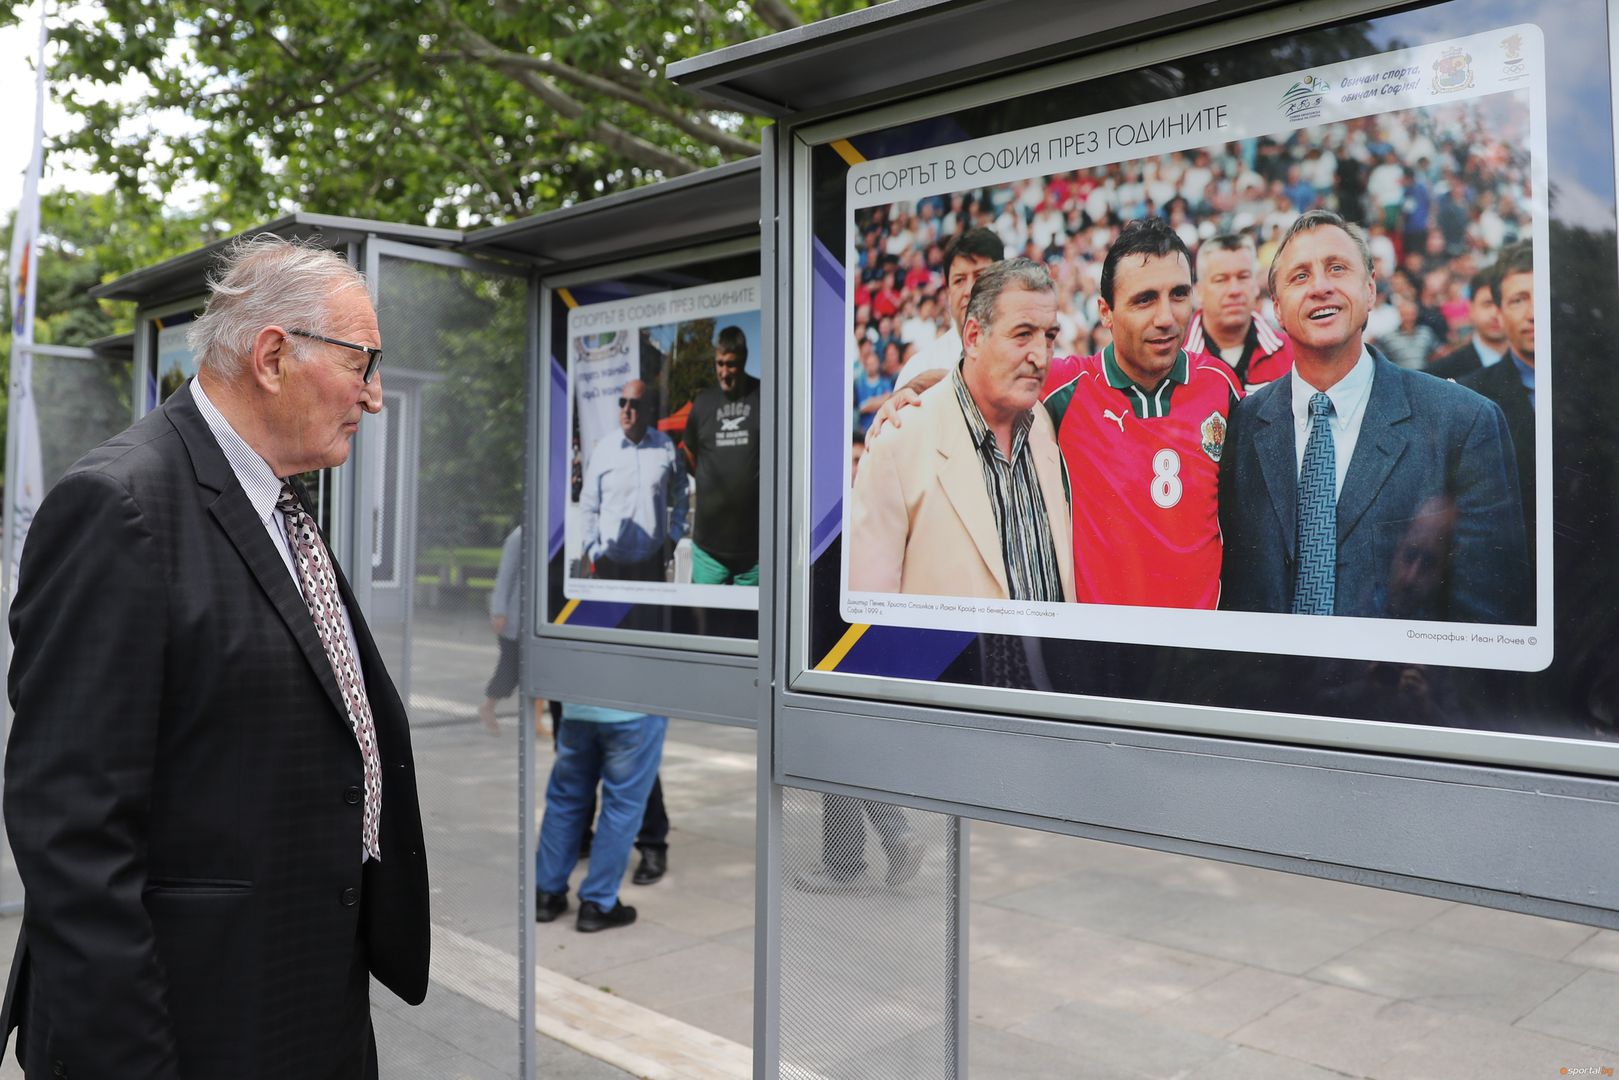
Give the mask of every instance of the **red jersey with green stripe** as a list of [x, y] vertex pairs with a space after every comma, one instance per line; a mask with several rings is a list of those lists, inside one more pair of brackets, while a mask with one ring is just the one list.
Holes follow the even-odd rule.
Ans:
[[1222, 548], [1218, 519], [1218, 466], [1231, 409], [1243, 394], [1228, 365], [1208, 354], [1180, 352], [1169, 375], [1153, 391], [1140, 388], [1118, 367], [1111, 345], [1098, 355], [1054, 359], [1047, 377], [1044, 401], [1054, 423], [1072, 489], [1076, 600], [1087, 603], [1214, 609], [1218, 603]]

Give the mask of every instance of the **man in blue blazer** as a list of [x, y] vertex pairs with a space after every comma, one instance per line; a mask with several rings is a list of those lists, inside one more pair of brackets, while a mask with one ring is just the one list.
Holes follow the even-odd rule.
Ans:
[[1295, 344], [1294, 372], [1249, 395], [1232, 413], [1221, 461], [1220, 516], [1225, 545], [1220, 607], [1231, 610], [1487, 623], [1529, 622], [1530, 575], [1513, 449], [1501, 408], [1477, 393], [1428, 375], [1399, 368], [1363, 344], [1367, 314], [1375, 299], [1372, 260], [1361, 230], [1328, 210], [1302, 215], [1285, 235], [1270, 268], [1270, 287], [1283, 328]]

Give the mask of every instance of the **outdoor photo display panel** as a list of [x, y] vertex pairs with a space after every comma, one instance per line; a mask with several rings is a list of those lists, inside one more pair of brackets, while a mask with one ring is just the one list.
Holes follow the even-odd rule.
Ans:
[[[1456, 2], [1228, 49], [863, 135], [815, 150], [810, 472], [811, 665], [827, 670], [1073, 693], [1550, 734], [1609, 736], [1611, 664], [1588, 636], [1602, 621], [1587, 596], [1612, 584], [1594, 517], [1607, 520], [1614, 489], [1581, 468], [1607, 471], [1613, 441], [1590, 408], [1593, 385], [1612, 387], [1600, 331], [1561, 298], [1613, 315], [1613, 186], [1605, 43], [1586, 41], [1579, 18], [1604, 19], [1600, 3], [1546, 14], [1532, 4]], [[1364, 392], [1360, 439], [1339, 493], [1338, 574], [1341, 584], [1337, 614], [1292, 614], [1285, 595], [1256, 601], [1248, 579], [1281, 571], [1264, 563], [1293, 542], [1256, 543], [1253, 535], [1292, 529], [1295, 442], [1265, 402], [1289, 387], [1290, 348], [1263, 278], [1282, 232], [1303, 210], [1334, 209], [1369, 232], [1377, 295], [1367, 306], [1367, 343], [1402, 369], [1436, 367], [1491, 396], [1478, 372], [1448, 371], [1482, 319], [1468, 292], [1476, 273], [1523, 247], [1533, 256], [1515, 317], [1527, 363], [1505, 356], [1525, 401], [1510, 415], [1424, 377], [1394, 416], [1383, 392]], [[975, 228], [993, 236], [994, 258], [1022, 255], [1048, 267], [1057, 288], [1057, 340], [1049, 370], [1020, 372], [1044, 403], [1026, 435], [1032, 467], [1021, 495], [994, 486], [969, 429], [963, 399], [996, 391], [953, 374], [965, 324], [943, 265], [951, 243]], [[1224, 269], [1198, 250], [1216, 236], [1242, 234], [1251, 246], [1253, 327], [1247, 346], [1221, 351], [1196, 305], [1231, 302], [1200, 283], [1173, 327], [1185, 346], [1169, 382], [1140, 389], [1124, 373], [1143, 332], [1120, 296], [1100, 297], [1102, 261], [1126, 220], [1162, 217], [1210, 278]], [[861, 435], [894, 387], [931, 368], [939, 382], [866, 444]], [[1045, 558], [1043, 530], [1055, 555], [1044, 597], [1011, 600], [1007, 581]], [[1232, 469], [1232, 430], [1247, 425], [1260, 468]], [[1562, 101], [1584, 110], [1575, 124], [1548, 105]], [[1458, 406], [1483, 423], [1441, 423]]]
[[731, 638], [757, 636], [760, 319], [756, 255], [553, 290], [550, 455], [550, 621], [556, 625], [657, 631]]

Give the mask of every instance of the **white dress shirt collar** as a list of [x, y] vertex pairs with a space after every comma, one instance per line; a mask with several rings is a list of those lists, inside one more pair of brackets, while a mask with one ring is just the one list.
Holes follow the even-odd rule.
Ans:
[[283, 484], [267, 462], [237, 433], [204, 392], [200, 380], [192, 378], [191, 385], [193, 399], [231, 467], [255, 512], [262, 522], [269, 523]]
[[[1336, 488], [1340, 493], [1353, 453], [1375, 373], [1374, 361], [1364, 344], [1360, 356], [1350, 371], [1332, 387], [1325, 391], [1335, 408], [1330, 420], [1335, 446]], [[1290, 374], [1292, 396], [1291, 407], [1295, 423], [1296, 466], [1301, 471], [1310, 427], [1309, 401], [1318, 390], [1301, 378], [1296, 365]]]

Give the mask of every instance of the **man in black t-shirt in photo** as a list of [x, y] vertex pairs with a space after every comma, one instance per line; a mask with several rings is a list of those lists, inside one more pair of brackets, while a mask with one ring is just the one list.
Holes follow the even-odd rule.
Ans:
[[715, 345], [716, 384], [696, 395], [687, 418], [683, 444], [696, 484], [696, 508], [692, 542], [692, 584], [757, 585], [759, 579], [760, 381], [744, 372], [748, 353], [745, 335], [737, 326], [726, 326], [718, 333]]

